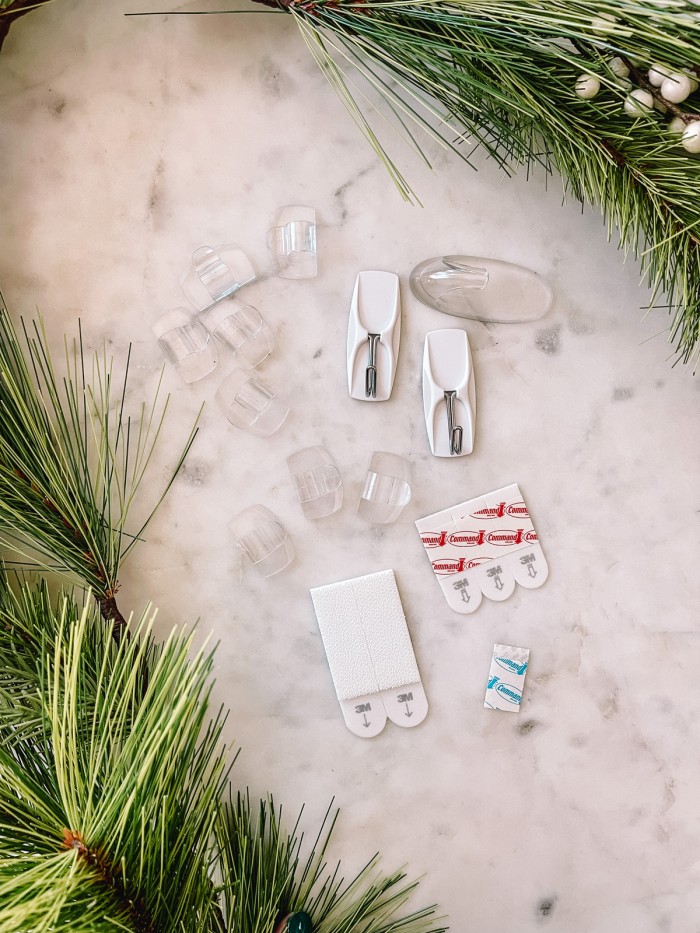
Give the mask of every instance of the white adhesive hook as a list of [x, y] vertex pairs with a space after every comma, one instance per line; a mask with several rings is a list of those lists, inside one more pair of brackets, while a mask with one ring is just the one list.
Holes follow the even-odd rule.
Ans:
[[462, 328], [436, 330], [426, 333], [423, 361], [423, 398], [425, 422], [431, 450], [434, 455], [440, 457], [463, 456], [472, 453], [474, 445], [476, 406], [475, 384], [470, 347], [467, 334]]
[[347, 347], [347, 366], [349, 393], [352, 398], [365, 401], [384, 401], [389, 399], [393, 388], [400, 345], [401, 315], [399, 280], [397, 274], [380, 271], [363, 271], [358, 274], [351, 303]]

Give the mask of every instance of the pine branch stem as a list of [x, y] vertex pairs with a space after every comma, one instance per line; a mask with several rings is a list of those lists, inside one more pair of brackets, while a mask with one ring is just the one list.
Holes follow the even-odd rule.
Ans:
[[125, 889], [122, 871], [120, 867], [112, 865], [103, 850], [88, 847], [79, 831], [64, 829], [63, 847], [77, 852], [78, 859], [93, 870], [101, 882], [111, 889], [125, 911], [136, 933], [158, 933], [157, 929], [145, 906], [140, 899], [134, 900], [129, 897]]
[[110, 622], [112, 626], [112, 634], [116, 643], [119, 644], [123, 636], [129, 638], [126, 620], [118, 608], [115, 597], [111, 592], [98, 598], [101, 616], [106, 622]]

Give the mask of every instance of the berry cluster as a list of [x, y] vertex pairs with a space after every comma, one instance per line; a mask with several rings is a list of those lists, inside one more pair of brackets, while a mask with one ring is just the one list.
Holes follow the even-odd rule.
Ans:
[[[682, 113], [677, 106], [697, 91], [700, 83], [694, 75], [688, 72], [677, 71], [655, 62], [645, 76], [620, 56], [608, 60], [607, 65], [614, 79], [629, 91], [624, 101], [624, 111], [634, 117], [640, 117], [656, 109], [662, 113], [673, 112], [667, 125], [669, 132], [681, 136], [681, 143], [688, 152], [700, 154], [700, 115]], [[575, 93], [583, 99], [593, 99], [601, 90], [601, 80], [596, 74], [584, 73], [576, 80]], [[632, 76], [645, 85], [634, 88], [630, 75], [631, 67], [634, 72]]]

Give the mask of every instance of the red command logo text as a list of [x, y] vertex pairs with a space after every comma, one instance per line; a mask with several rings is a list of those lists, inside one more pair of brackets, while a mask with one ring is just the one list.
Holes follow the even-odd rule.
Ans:
[[421, 538], [422, 542], [426, 548], [430, 548], [441, 547], [445, 545], [447, 538], [447, 531], [441, 532], [427, 532], [421, 533]]
[[511, 503], [511, 504], [507, 506], [505, 511], [508, 516], [514, 517], [522, 519], [525, 518], [529, 518], [529, 513], [526, 505], [523, 501]]
[[471, 517], [478, 519], [493, 519], [503, 517], [505, 513], [506, 503], [502, 502], [494, 507], [489, 507], [479, 510], [475, 513], [471, 513]]
[[432, 561], [432, 565], [435, 573], [439, 575], [447, 575], [459, 573], [465, 570], [467, 562], [466, 558], [460, 558], [458, 559], [449, 559]]
[[486, 538], [487, 543], [497, 546], [510, 546], [523, 543], [524, 539], [524, 533], [523, 529], [511, 530], [505, 529], [501, 529], [497, 531], [489, 532]]
[[524, 540], [529, 543], [538, 542], [538, 536], [534, 530], [527, 531], [524, 537]]
[[483, 530], [476, 531], [466, 530], [456, 532], [449, 535], [447, 539], [449, 544], [459, 547], [470, 547], [482, 545], [486, 537], [486, 532]]
[[438, 575], [450, 575], [464, 572], [465, 571], [477, 567], [481, 564], [493, 559], [488, 557], [478, 557], [470, 559], [464, 558], [431, 561], [434, 571]]

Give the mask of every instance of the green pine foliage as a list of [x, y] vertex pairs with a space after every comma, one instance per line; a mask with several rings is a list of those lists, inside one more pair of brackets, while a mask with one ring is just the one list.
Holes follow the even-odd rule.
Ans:
[[19, 338], [0, 296], [0, 409], [3, 424], [0, 433], [0, 543], [12, 549], [21, 561], [68, 573], [96, 595], [105, 618], [112, 620], [118, 632], [125, 622], [116, 605], [119, 568], [142, 534], [170, 486], [197, 432], [191, 433], [164, 489], [134, 530], [126, 530], [130, 511], [149, 467], [166, 414], [168, 399], [161, 406], [157, 390], [152, 401], [141, 405], [135, 420], [125, 413], [130, 352], [123, 373], [118, 376], [105, 350], [88, 354], [83, 347], [82, 333], [65, 347], [65, 373], [57, 375], [40, 322], [23, 327]]
[[[231, 750], [221, 744], [225, 712], [210, 709], [212, 651], [194, 649], [192, 633], [173, 631], [163, 645], [152, 638], [153, 610], [132, 623], [122, 619], [114, 595], [120, 562], [142, 536], [125, 532], [125, 524], [155, 450], [163, 415], [156, 402], [142, 405], [136, 426], [127, 417], [126, 376], [117, 381], [104, 353], [86, 359], [81, 340], [67, 346], [66, 375], [58, 375], [39, 325], [26, 328], [20, 341], [4, 308], [0, 309], [0, 539], [21, 565], [38, 549], [43, 580], [0, 565], [0, 933], [228, 933], [271, 933], [279, 918], [299, 909], [311, 916], [314, 933], [444, 933], [433, 907], [409, 911], [406, 903], [416, 887], [402, 872], [383, 874], [374, 858], [348, 882], [325, 862], [335, 816], [328, 815], [308, 853], [303, 856], [300, 820], [287, 832], [272, 801], [252, 802], [230, 786]], [[72, 575], [76, 588], [52, 596], [51, 569]]]
[[[686, 124], [700, 118], [700, 94], [696, 92], [682, 104], [629, 116], [622, 105], [632, 86], [660, 94], [646, 79], [649, 66], [659, 62], [678, 72], [687, 69], [700, 76], [700, 8], [691, 0], [581, 0], [368, 0], [257, 0], [292, 13], [314, 57], [406, 197], [415, 197], [370, 122], [367, 92], [368, 85], [385, 100], [385, 115], [413, 148], [421, 151], [416, 131], [426, 132], [468, 161], [474, 145], [482, 146], [508, 173], [525, 164], [529, 172], [558, 170], [571, 197], [599, 206], [610, 236], [617, 232], [623, 249], [641, 260], [643, 278], [652, 288], [651, 306], [667, 297], [671, 317], [669, 336], [683, 362], [697, 363], [700, 343], [700, 159], [690, 155], [668, 129], [668, 119], [681, 114]], [[603, 86], [598, 96], [586, 101], [574, 93], [580, 74], [596, 75]], [[630, 87], [611, 70], [611, 59], [618, 57], [630, 68]]]

